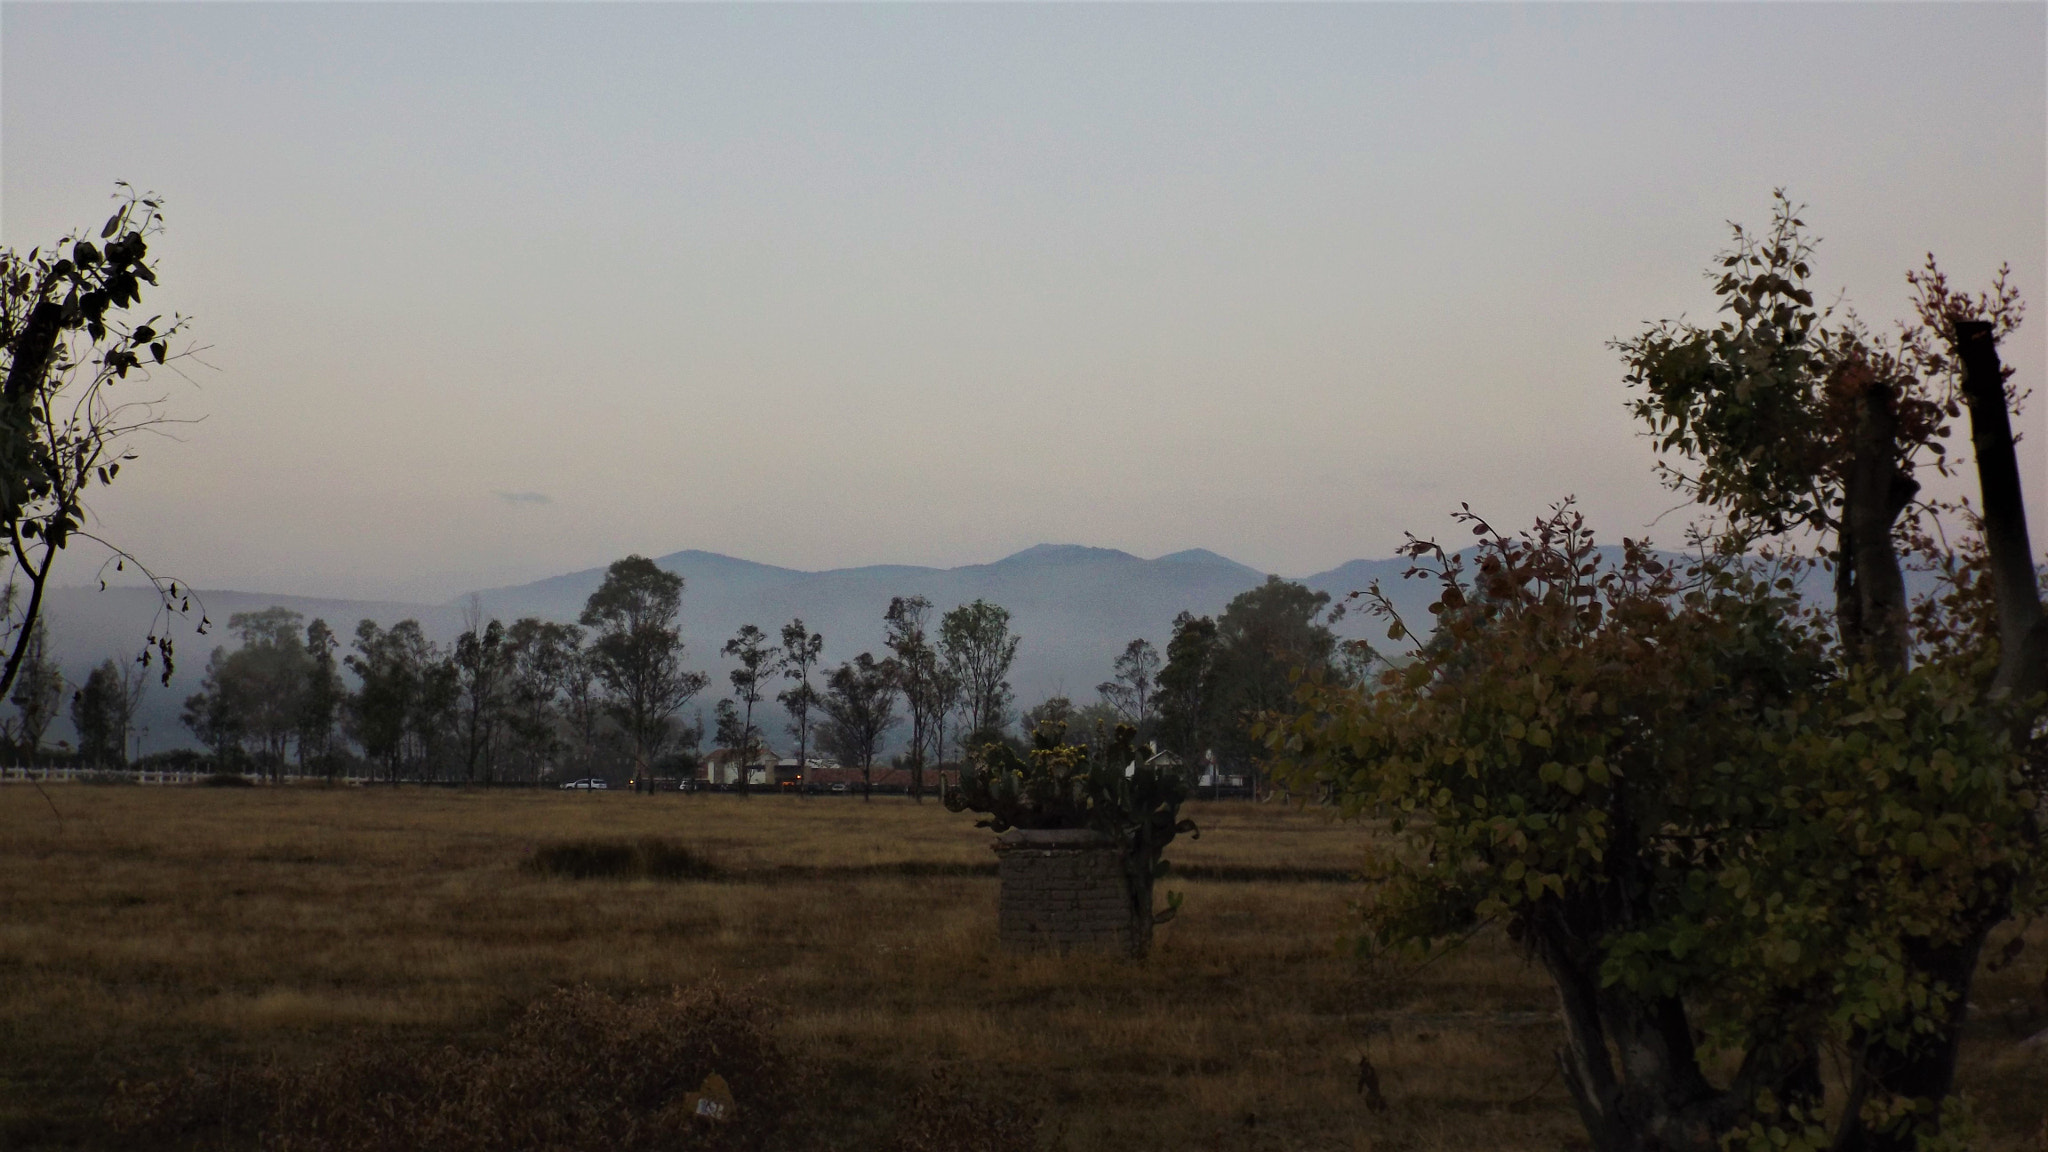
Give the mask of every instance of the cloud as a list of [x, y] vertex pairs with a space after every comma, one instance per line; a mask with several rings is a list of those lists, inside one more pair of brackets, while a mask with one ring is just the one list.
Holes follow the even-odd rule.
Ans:
[[532, 491], [515, 492], [497, 491], [493, 494], [503, 502], [515, 504], [532, 504], [543, 505], [552, 503], [551, 497], [544, 493]]

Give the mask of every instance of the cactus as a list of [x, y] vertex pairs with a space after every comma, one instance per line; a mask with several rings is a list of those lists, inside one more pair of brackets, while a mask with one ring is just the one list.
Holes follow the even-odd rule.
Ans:
[[999, 742], [981, 746], [943, 798], [949, 811], [975, 811], [986, 816], [976, 824], [998, 833], [1012, 829], [1090, 829], [1106, 835], [1119, 847], [1130, 907], [1132, 952], [1141, 958], [1149, 948], [1153, 925], [1169, 920], [1182, 906], [1177, 893], [1170, 893], [1167, 909], [1154, 911], [1153, 883], [1168, 872], [1164, 849], [1179, 833], [1200, 836], [1194, 821], [1179, 818], [1179, 810], [1187, 797], [1187, 782], [1177, 773], [1147, 766], [1151, 748], [1137, 744], [1133, 727], [1123, 724], [1093, 747], [1066, 742], [1064, 723], [1041, 724], [1023, 755]]

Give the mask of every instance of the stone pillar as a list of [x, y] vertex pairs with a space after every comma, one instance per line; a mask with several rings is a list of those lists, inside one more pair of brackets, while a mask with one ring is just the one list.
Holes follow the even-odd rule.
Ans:
[[1119, 852], [1112, 839], [1092, 830], [1011, 830], [1000, 835], [994, 849], [998, 856], [1000, 881], [999, 940], [1006, 949], [1016, 951], [1095, 949], [1134, 953], [1143, 945], [1134, 939], [1131, 906]]

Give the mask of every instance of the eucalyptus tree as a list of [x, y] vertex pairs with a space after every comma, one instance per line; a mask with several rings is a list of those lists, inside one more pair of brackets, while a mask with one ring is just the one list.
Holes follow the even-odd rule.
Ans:
[[684, 577], [661, 569], [651, 560], [634, 554], [611, 564], [600, 587], [588, 598], [579, 622], [592, 631], [587, 651], [592, 671], [605, 690], [605, 710], [618, 723], [630, 745], [636, 784], [651, 787], [652, 764], [672, 735], [671, 720], [677, 710], [706, 686], [708, 677], [683, 667], [684, 647], [678, 623]]
[[948, 612], [941, 618], [939, 647], [947, 669], [960, 684], [960, 702], [969, 740], [981, 733], [997, 739], [1004, 726], [1013, 694], [1007, 677], [1014, 663], [1021, 638], [1009, 631], [1010, 613], [1002, 607], [979, 599]]
[[[582, 631], [576, 626], [523, 616], [506, 630], [505, 645], [507, 656], [506, 723], [513, 757], [528, 779], [539, 780], [550, 770], [562, 748], [564, 724], [575, 730], [559, 701], [583, 665], [580, 648]], [[587, 686], [590, 674], [586, 670], [581, 673]]]
[[728, 672], [740, 721], [737, 749], [741, 763], [739, 786], [742, 795], [748, 794], [747, 766], [756, 761], [765, 745], [760, 736], [759, 728], [752, 723], [752, 711], [766, 695], [765, 679], [777, 665], [780, 649], [767, 642], [767, 634], [753, 624], [744, 624], [723, 647], [722, 653], [736, 661], [736, 666]]
[[1161, 665], [1159, 654], [1149, 641], [1139, 637], [1129, 642], [1114, 664], [1112, 678], [1096, 686], [1099, 696], [1131, 724], [1141, 742], [1150, 737], [1155, 717], [1157, 679]]
[[871, 653], [863, 653], [836, 668], [830, 675], [820, 704], [828, 719], [823, 732], [826, 745], [843, 764], [856, 765], [862, 770], [864, 800], [871, 800], [873, 763], [885, 734], [902, 722], [893, 712], [899, 683], [899, 669], [892, 659], [877, 661]]
[[931, 602], [923, 596], [893, 598], [885, 614], [885, 643], [898, 670], [898, 683], [904, 697], [910, 726], [909, 759], [912, 798], [922, 803], [925, 768], [943, 761], [944, 721], [957, 695], [957, 679], [950, 675], [928, 632]]
[[[820, 697], [811, 680], [812, 671], [822, 658], [823, 635], [809, 631], [801, 617], [793, 619], [781, 629], [782, 655], [779, 667], [783, 676], [791, 684], [775, 697], [782, 704], [790, 718], [789, 732], [797, 738], [799, 773], [808, 774], [812, 712], [818, 708]], [[806, 790], [800, 787], [797, 794], [803, 795]]]

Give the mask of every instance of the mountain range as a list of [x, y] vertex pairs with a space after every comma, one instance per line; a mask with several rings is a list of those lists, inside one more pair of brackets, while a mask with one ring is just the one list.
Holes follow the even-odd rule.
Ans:
[[[1143, 636], [1163, 651], [1178, 612], [1215, 615], [1236, 595], [1262, 582], [1267, 574], [1213, 552], [1196, 548], [1146, 560], [1115, 549], [1047, 543], [988, 563], [944, 569], [893, 564], [805, 572], [692, 549], [658, 557], [658, 565], [685, 577], [681, 616], [689, 666], [711, 673], [712, 686], [683, 712], [706, 711], [727, 684], [720, 647], [742, 624], [753, 623], [773, 635], [794, 616], [824, 636], [827, 667], [866, 651], [881, 653], [884, 612], [893, 596], [924, 595], [939, 613], [979, 598], [1006, 607], [1022, 640], [1011, 679], [1020, 707], [1057, 693], [1088, 703], [1129, 640]], [[460, 633], [467, 595], [439, 604], [324, 599], [229, 590], [195, 591], [193, 604], [214, 622], [209, 636], [194, 636], [189, 623], [175, 624], [177, 667], [168, 688], [151, 678], [137, 720], [145, 752], [194, 744], [178, 718], [183, 699], [198, 689], [208, 653], [217, 644], [234, 645], [225, 628], [232, 615], [278, 605], [328, 622], [346, 643], [362, 618], [386, 627], [408, 617], [419, 620], [428, 637], [446, 645]], [[147, 588], [53, 588], [45, 599], [51, 645], [68, 679], [77, 684], [101, 660], [138, 651], [157, 605]], [[525, 584], [477, 591], [484, 613], [508, 621], [525, 615], [573, 623], [605, 569], [591, 568]], [[1357, 560], [1299, 580], [1339, 601], [1379, 579], [1408, 621], [1422, 626], [1434, 591], [1426, 581], [1399, 579], [1407, 560]], [[1336, 628], [1345, 637], [1368, 637], [1384, 648], [1385, 627], [1354, 605]], [[47, 739], [71, 739], [67, 717], [59, 721]], [[780, 740], [780, 723], [770, 723], [770, 738]]]

